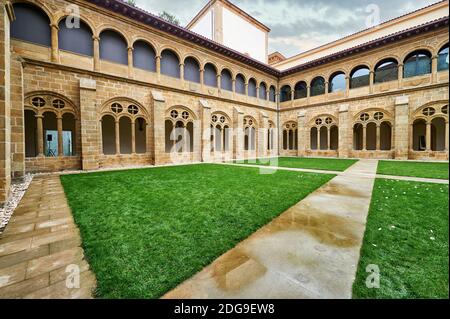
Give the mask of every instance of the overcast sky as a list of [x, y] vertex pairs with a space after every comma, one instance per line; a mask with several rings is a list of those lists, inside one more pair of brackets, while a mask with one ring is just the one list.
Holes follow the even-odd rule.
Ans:
[[[232, 2], [264, 24], [272, 29], [269, 39], [270, 52], [279, 51], [288, 57], [338, 39], [366, 28], [367, 21], [375, 21], [369, 17], [373, 17], [375, 4], [379, 9], [381, 22], [385, 21], [437, 2], [437, 0], [311, 0], [232, 0]], [[156, 14], [164, 10], [176, 16], [184, 27], [198, 13], [209, 0], [137, 0], [137, 6]]]

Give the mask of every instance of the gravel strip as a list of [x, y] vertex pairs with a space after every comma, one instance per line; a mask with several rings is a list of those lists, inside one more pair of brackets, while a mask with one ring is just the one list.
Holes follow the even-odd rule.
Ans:
[[11, 186], [11, 194], [9, 199], [5, 204], [3, 208], [0, 208], [0, 234], [2, 234], [15, 210], [22, 198], [29, 186], [33, 178], [32, 174], [26, 174], [21, 183], [13, 183]]

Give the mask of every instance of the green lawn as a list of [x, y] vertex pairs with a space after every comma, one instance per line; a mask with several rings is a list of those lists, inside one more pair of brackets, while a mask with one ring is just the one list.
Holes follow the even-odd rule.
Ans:
[[[353, 288], [354, 298], [403, 298], [407, 299], [416, 298], [449, 298], [449, 240], [448, 185], [409, 182], [377, 179], [375, 187], [356, 281]], [[367, 276], [366, 267], [371, 264], [379, 266], [381, 276], [380, 289], [368, 289], [365, 283]]]
[[193, 165], [185, 166], [61, 176], [61, 179], [76, 221], [80, 229], [87, 258], [97, 278], [98, 284], [97, 296], [101, 298], [158, 298], [189, 278], [264, 225], [331, 179], [334, 175], [310, 174], [297, 172], [281, 171], [268, 175], [260, 174], [259, 169], [217, 165]]
[[337, 171], [341, 172], [344, 171], [357, 162], [357, 160], [344, 159], [326, 158], [311, 158], [289, 157], [279, 157], [281, 158], [276, 158], [253, 160], [247, 160], [237, 161], [234, 163], [241, 164], [247, 164], [269, 166], [292, 168], [311, 169], [331, 171]]
[[387, 161], [380, 161], [378, 168], [378, 174], [385, 175], [405, 176], [414, 177], [426, 178], [445, 179], [449, 179], [449, 164], [447, 163], [416, 162], [409, 162]]

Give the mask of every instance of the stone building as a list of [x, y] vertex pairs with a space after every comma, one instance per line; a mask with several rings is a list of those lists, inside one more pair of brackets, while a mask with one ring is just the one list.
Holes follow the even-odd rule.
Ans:
[[184, 28], [173, 25], [153, 15], [118, 0], [1, 0], [0, 49], [0, 204], [7, 198], [11, 182], [29, 172], [52, 172], [66, 170], [94, 170], [107, 167], [138, 165], [156, 165], [177, 162], [219, 161], [235, 158], [251, 158], [281, 155], [403, 159], [448, 160], [448, 66], [448, 1], [444, 1], [312, 51], [287, 59], [281, 54], [269, 65]]

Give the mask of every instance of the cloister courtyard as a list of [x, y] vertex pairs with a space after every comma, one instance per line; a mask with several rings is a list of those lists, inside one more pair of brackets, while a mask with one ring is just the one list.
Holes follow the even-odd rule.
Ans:
[[[322, 298], [448, 298], [448, 163], [282, 157], [210, 164], [206, 163], [95, 172], [36, 175], [0, 238], [0, 298]], [[80, 273], [80, 288], [67, 287], [67, 268], [76, 266]], [[366, 284], [375, 269], [379, 274], [379, 285], [375, 288]]]

